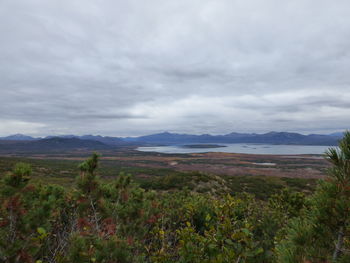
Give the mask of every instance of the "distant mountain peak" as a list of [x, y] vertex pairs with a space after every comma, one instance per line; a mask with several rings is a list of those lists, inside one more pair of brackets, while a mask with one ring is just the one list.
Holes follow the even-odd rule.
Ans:
[[10, 135], [5, 137], [1, 137], [0, 140], [17, 140], [21, 141], [28, 140], [36, 140], [36, 138], [22, 134], [18, 133], [16, 134]]
[[330, 134], [329, 135], [329, 136], [338, 137], [342, 137], [344, 134], [344, 132], [335, 132]]

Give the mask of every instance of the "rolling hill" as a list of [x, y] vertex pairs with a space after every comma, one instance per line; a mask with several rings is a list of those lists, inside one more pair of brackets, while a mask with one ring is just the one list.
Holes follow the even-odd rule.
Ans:
[[9, 152], [24, 153], [34, 153], [61, 152], [73, 150], [103, 150], [112, 149], [114, 146], [107, 145], [101, 142], [90, 140], [84, 140], [76, 138], [66, 138], [54, 137], [52, 138], [42, 139], [27, 141], [12, 141], [10, 144], [9, 141], [2, 141], [0, 144], [0, 152], [4, 152], [9, 153]]
[[38, 139], [30, 136], [29, 136], [21, 134], [15, 134], [13, 135], [12, 135], [4, 137], [0, 137], [0, 140], [19, 141], [30, 141]]

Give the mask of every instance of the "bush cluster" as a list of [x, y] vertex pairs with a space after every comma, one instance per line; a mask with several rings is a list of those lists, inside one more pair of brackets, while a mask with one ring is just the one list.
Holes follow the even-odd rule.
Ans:
[[53, 185], [34, 184], [30, 182], [31, 169], [28, 164], [18, 163], [11, 172], [1, 177], [0, 188], [0, 262], [31, 262], [35, 263], [54, 262], [60, 263], [73, 262], [125, 263], [132, 262], [175, 262], [192, 263], [255, 262], [259, 263], [270, 262], [286, 263], [309, 262], [350, 262], [350, 241], [349, 237], [350, 211], [350, 134], [346, 133], [339, 150], [333, 149], [326, 154], [333, 165], [328, 179], [319, 183], [317, 190], [312, 196], [306, 197], [301, 193], [285, 189], [266, 200], [257, 199], [247, 193], [240, 193], [239, 196], [206, 194], [185, 189], [170, 192], [164, 191], [145, 190], [132, 181], [130, 175], [120, 174], [114, 182], [102, 182], [96, 172], [99, 162], [99, 156], [94, 154], [79, 166], [80, 173], [77, 178], [75, 186], [69, 189]]

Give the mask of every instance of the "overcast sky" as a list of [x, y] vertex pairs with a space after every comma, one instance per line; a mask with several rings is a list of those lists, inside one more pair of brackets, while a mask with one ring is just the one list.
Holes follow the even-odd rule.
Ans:
[[221, 134], [235, 132], [295, 131], [305, 133], [325, 133], [343, 130], [350, 127], [350, 0], [165, 0], [66, 0], [0, 0], [0, 135], [23, 133], [36, 136], [52, 134], [95, 134], [121, 136], [133, 136], [165, 131], [200, 134], [205, 133]]

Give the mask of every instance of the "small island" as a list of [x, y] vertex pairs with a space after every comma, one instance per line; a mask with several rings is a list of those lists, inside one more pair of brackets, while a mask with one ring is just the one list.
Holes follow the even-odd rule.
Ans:
[[187, 148], [215, 148], [228, 147], [224, 145], [210, 144], [191, 144], [189, 145], [183, 145], [180, 147]]

